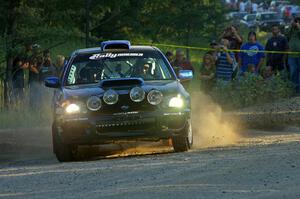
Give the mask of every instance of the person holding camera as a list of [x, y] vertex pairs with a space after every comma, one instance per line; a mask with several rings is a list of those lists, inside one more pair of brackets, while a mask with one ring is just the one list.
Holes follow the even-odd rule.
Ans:
[[299, 76], [300, 70], [300, 17], [296, 17], [292, 22], [291, 27], [288, 34], [289, 47], [289, 51], [293, 52], [295, 53], [289, 54], [288, 61], [290, 72], [290, 78], [293, 83], [296, 87], [297, 94], [298, 93], [300, 93], [300, 80]]
[[[239, 50], [243, 42], [242, 36], [239, 33], [237, 27], [236, 27], [232, 25], [227, 28], [226, 29], [222, 35], [221, 38], [227, 39], [229, 42], [229, 44], [228, 48], [232, 50]], [[237, 60], [238, 56], [238, 53], [235, 53], [235, 57]]]
[[216, 70], [216, 79], [228, 82], [232, 80], [233, 76], [234, 67], [233, 66], [235, 59], [234, 53], [228, 51], [229, 45], [230, 45], [228, 40], [224, 38], [222, 38], [220, 44], [221, 44], [219, 47], [220, 54], [219, 52], [217, 61]]

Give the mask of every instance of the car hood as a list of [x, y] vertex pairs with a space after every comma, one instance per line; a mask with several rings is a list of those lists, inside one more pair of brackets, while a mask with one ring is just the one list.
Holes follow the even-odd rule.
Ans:
[[[106, 87], [104, 88], [99, 85], [101, 84], [89, 84], [87, 85], [81, 85], [67, 86], [62, 89], [63, 95], [64, 95], [63, 99], [80, 99], [87, 98], [91, 96], [101, 96], [105, 93], [104, 92], [110, 89], [114, 89], [115, 90], [120, 94], [127, 94], [129, 93], [131, 88], [136, 87], [132, 85], [128, 86], [124, 85], [117, 87]], [[182, 92], [182, 85], [176, 80], [165, 80], [161, 81], [146, 81], [141, 85], [139, 86], [142, 88], [147, 92], [154, 89], [160, 90], [164, 95], [168, 95], [174, 93]]]

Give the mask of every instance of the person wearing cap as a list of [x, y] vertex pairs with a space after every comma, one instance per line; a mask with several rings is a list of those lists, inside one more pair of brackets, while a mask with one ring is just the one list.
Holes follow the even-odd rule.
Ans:
[[210, 43], [210, 49], [212, 49], [205, 54], [210, 54], [213, 58], [215, 62], [217, 61], [218, 57], [218, 44], [216, 40], [212, 40]]
[[253, 64], [255, 65], [256, 73], [258, 74], [262, 65], [263, 65], [265, 56], [264, 52], [264, 48], [257, 40], [256, 33], [252, 31], [248, 33], [248, 42], [242, 45], [241, 50], [238, 57], [238, 61], [240, 68], [240, 75], [241, 75], [246, 72], [247, 72], [248, 66], [249, 64]]

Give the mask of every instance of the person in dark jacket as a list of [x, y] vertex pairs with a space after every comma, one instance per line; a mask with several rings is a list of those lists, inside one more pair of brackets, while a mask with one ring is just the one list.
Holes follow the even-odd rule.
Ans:
[[[280, 29], [278, 25], [273, 25], [272, 28], [272, 37], [268, 39], [265, 49], [267, 51], [276, 51], [283, 52], [288, 50], [288, 43], [287, 38], [283, 35], [281, 34]], [[286, 69], [286, 58], [287, 58], [286, 54], [274, 53], [266, 53], [266, 57], [267, 63], [268, 66], [272, 66], [272, 70], [276, 72], [277, 71], [282, 71]]]
[[290, 78], [293, 83], [296, 87], [297, 94], [298, 93], [300, 93], [300, 80], [299, 76], [300, 70], [300, 26], [300, 17], [296, 17], [292, 22], [290, 30], [288, 34], [289, 47], [289, 51], [294, 52], [293, 54], [289, 54], [288, 62], [290, 71]]

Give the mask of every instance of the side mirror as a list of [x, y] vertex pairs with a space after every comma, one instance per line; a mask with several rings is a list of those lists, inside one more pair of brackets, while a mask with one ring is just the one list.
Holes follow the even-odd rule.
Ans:
[[54, 88], [58, 88], [60, 86], [60, 82], [58, 77], [47, 77], [49, 78], [45, 78], [44, 82], [46, 87]]
[[193, 78], [193, 71], [191, 70], [179, 70], [179, 71], [178, 75], [179, 79], [184, 80], [189, 80]]

